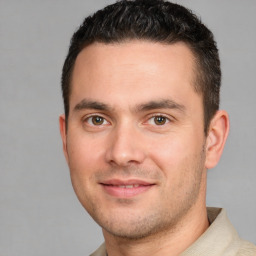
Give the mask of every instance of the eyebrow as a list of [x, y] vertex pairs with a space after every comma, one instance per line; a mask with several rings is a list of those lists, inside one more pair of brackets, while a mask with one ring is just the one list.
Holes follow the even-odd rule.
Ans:
[[185, 112], [185, 106], [174, 101], [170, 99], [162, 99], [164, 100], [153, 101], [147, 102], [149, 103], [142, 104], [138, 106], [137, 105], [136, 111], [147, 111], [157, 109], [175, 109], [181, 112]]
[[78, 103], [74, 108], [75, 111], [77, 111], [85, 109], [94, 109], [104, 111], [108, 111], [112, 108], [111, 107], [104, 103], [99, 102], [95, 101], [93, 101], [86, 99], [84, 99]]
[[[138, 112], [148, 111], [156, 109], [175, 109], [181, 112], [185, 112], [185, 106], [174, 101], [170, 99], [163, 99], [161, 100], [151, 101], [146, 103], [140, 104], [135, 107], [135, 111]], [[113, 108], [106, 104], [101, 102], [85, 99], [84, 99], [78, 103], [74, 108], [75, 112], [76, 111], [87, 109], [93, 109], [103, 111], [109, 111], [113, 110]]]

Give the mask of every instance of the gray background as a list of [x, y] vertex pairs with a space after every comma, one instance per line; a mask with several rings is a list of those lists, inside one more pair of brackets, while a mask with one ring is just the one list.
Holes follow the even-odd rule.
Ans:
[[[80, 205], [72, 189], [69, 177], [69, 172], [63, 156], [58, 128], [58, 115], [63, 111], [60, 87], [61, 68], [66, 55], [71, 35], [85, 16], [113, 1], [101, 0], [92, 1], [78, 0], [54, 0], [0, 0], [0, 71], [0, 191], [0, 256], [81, 255], [89, 255], [103, 240], [100, 228], [95, 224]], [[225, 207], [231, 220], [242, 237], [256, 244], [256, 170], [255, 165], [256, 153], [256, 49], [256, 0], [218, 0], [212, 1], [200, 0], [188, 1], [177, 1], [193, 9], [213, 31], [219, 46], [223, 70], [222, 107], [230, 113], [231, 123], [231, 132], [222, 158], [217, 168], [209, 171], [208, 182], [208, 205]]]

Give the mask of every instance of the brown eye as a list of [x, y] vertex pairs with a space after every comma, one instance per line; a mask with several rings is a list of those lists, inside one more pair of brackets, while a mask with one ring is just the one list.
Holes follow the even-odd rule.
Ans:
[[92, 116], [91, 119], [92, 124], [95, 125], [102, 125], [104, 122], [104, 118], [103, 118], [99, 116]]
[[157, 116], [155, 117], [154, 118], [154, 123], [157, 125], [164, 125], [166, 123], [167, 119], [166, 117], [162, 116]]

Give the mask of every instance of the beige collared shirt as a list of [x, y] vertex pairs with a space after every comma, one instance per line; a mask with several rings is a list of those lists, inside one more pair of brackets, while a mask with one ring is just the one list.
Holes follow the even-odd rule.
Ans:
[[[213, 208], [207, 208], [208, 216], [209, 221], [211, 224], [207, 230], [187, 249], [180, 256], [256, 256], [256, 246], [249, 242], [241, 239], [227, 217], [225, 209]], [[106, 256], [105, 244], [103, 244], [92, 254], [89, 256]]]

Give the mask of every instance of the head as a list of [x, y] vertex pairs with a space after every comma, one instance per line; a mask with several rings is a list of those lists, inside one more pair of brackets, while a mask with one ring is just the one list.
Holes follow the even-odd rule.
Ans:
[[139, 0], [135, 1], [121, 1], [109, 6], [86, 19], [72, 38], [68, 55], [63, 68], [62, 83], [65, 111], [65, 115], [60, 117], [60, 128], [63, 141], [63, 148], [70, 170], [73, 187], [81, 203], [89, 213], [103, 228], [104, 234], [129, 239], [140, 239], [185, 225], [185, 219], [191, 221], [198, 218], [201, 224], [201, 214], [205, 210], [206, 170], [216, 165], [223, 149], [228, 129], [228, 119], [225, 112], [218, 111], [220, 76], [218, 53], [211, 32], [188, 10], [178, 5], [158, 0]]
[[69, 110], [69, 99], [72, 89], [72, 74], [76, 59], [80, 52], [86, 47], [96, 42], [107, 44], [116, 44], [132, 40], [138, 40], [162, 43], [163, 44], [174, 44], [178, 42], [182, 42], [186, 44], [194, 54], [195, 62], [195, 80], [193, 84], [195, 91], [203, 96], [204, 118], [204, 130], [206, 135], [208, 130], [210, 121], [219, 108], [219, 96], [221, 81], [221, 75], [219, 55], [213, 35], [209, 29], [189, 10], [177, 4], [161, 0], [144, 0], [130, 1], [122, 0], [105, 8], [86, 18], [80, 27], [74, 34], [71, 40], [70, 48], [63, 67], [62, 76], [62, 89], [66, 120], [68, 122]]

